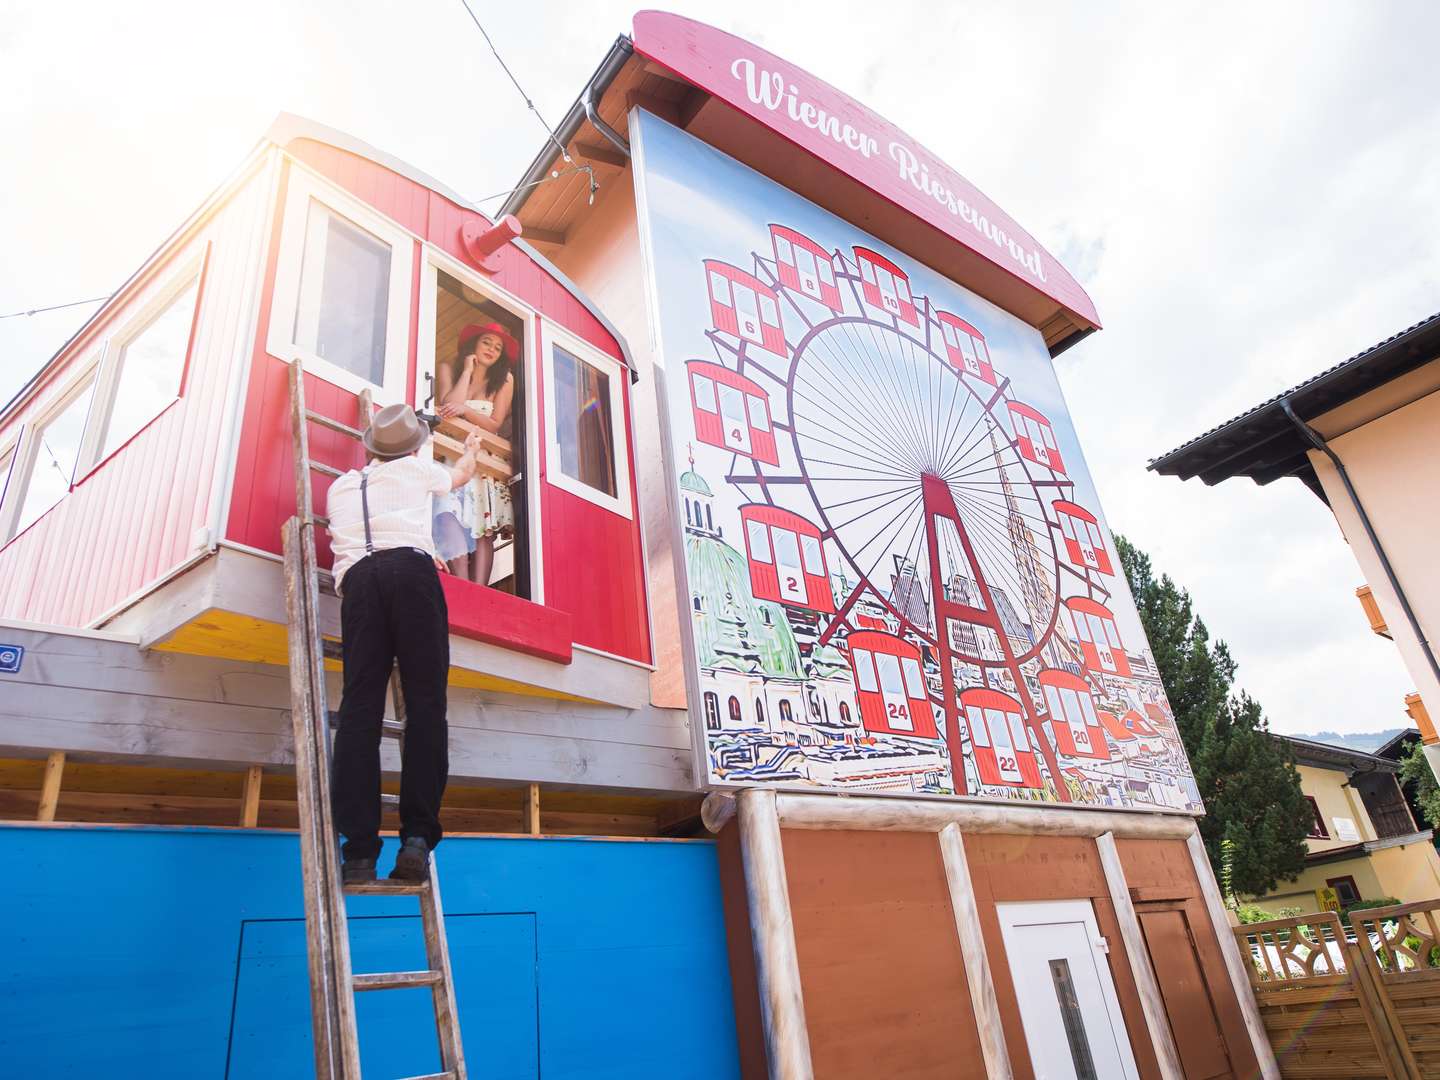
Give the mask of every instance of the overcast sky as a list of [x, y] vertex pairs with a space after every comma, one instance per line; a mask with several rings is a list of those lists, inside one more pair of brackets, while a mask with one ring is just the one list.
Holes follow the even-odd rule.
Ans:
[[[1208, 488], [1146, 473], [1147, 460], [1440, 308], [1440, 111], [1431, 46], [1440, 34], [1440, 6], [1423, 3], [1057, 4], [759, 3], [674, 5], [766, 47], [864, 101], [953, 165], [1049, 247], [1092, 294], [1107, 329], [1062, 356], [1057, 366], [1109, 520], [1192, 592], [1213, 633], [1230, 641], [1245, 685], [1281, 732], [1370, 730], [1406, 724], [1401, 697], [1412, 688], [1392, 644], [1371, 634], [1352, 591], [1362, 577], [1326, 507], [1294, 479], [1259, 488], [1244, 480]], [[479, 200], [513, 185], [545, 137], [456, 0], [193, 3], [65, 3], [0, 0], [0, 314], [110, 293], [240, 160], [282, 109], [352, 132]], [[593, 0], [582, 4], [474, 4], [478, 14], [543, 115], [556, 123], [617, 34], [628, 32], [633, 6]], [[88, 308], [0, 321], [0, 401], [6, 400], [89, 313]]]

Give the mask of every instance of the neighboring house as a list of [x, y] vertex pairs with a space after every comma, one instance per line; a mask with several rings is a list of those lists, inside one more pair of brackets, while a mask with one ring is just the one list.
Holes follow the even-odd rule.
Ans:
[[1314, 822], [1307, 842], [1306, 869], [1295, 879], [1283, 883], [1256, 901], [1265, 907], [1292, 906], [1313, 910], [1316, 889], [1334, 888], [1342, 905], [1389, 896], [1405, 902], [1430, 899], [1440, 895], [1440, 858], [1432, 844], [1433, 830], [1418, 828], [1398, 781], [1399, 763], [1376, 755], [1299, 738], [1274, 735], [1292, 748], [1303, 790], [1314, 811]]
[[1440, 528], [1440, 493], [1435, 463], [1440, 447], [1440, 314], [1436, 314], [1195, 438], [1151, 462], [1148, 468], [1165, 475], [1199, 478], [1208, 485], [1241, 475], [1263, 485], [1285, 476], [1296, 476], [1329, 505], [1367, 583], [1356, 591], [1373, 631], [1394, 641], [1417, 689], [1405, 698], [1404, 707], [1421, 734], [1432, 767], [1440, 771], [1440, 745], [1427, 708], [1440, 700], [1440, 665], [1434, 644], [1440, 632], [1440, 560], [1435, 559], [1435, 537]]
[[[1412, 746], [1421, 742], [1421, 733], [1416, 727], [1402, 730], [1374, 751], [1376, 756], [1401, 764], [1410, 752]], [[1434, 824], [1426, 818], [1420, 802], [1417, 783], [1413, 779], [1407, 782], [1402, 780], [1401, 788], [1407, 803], [1416, 822], [1421, 825]]]

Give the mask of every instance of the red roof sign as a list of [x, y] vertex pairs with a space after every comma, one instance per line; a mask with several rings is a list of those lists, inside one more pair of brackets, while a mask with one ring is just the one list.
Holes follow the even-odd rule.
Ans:
[[1093, 325], [1100, 326], [1093, 302], [1072, 276], [1022, 228], [975, 187], [892, 124], [823, 81], [744, 40], [701, 23], [664, 12], [643, 10], [635, 16], [633, 42], [636, 51], [668, 68], [935, 227]]

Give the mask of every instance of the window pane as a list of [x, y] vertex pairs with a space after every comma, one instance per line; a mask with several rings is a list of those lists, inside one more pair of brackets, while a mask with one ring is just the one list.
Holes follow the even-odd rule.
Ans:
[[801, 538], [802, 552], [805, 572], [812, 575], [824, 575], [824, 568], [820, 543], [817, 538], [806, 535]]
[[806, 275], [813, 276], [817, 274], [817, 267], [815, 255], [807, 249], [797, 249], [795, 258], [796, 268]]
[[990, 743], [988, 732], [984, 717], [978, 707], [971, 705], [966, 710], [967, 724], [972, 742], [978, 747], [989, 747]]
[[880, 681], [881, 685], [886, 693], [894, 695], [904, 695], [900, 669], [899, 658], [892, 654], [884, 653], [878, 653], [876, 658]]
[[130, 438], [179, 393], [198, 290], [198, 277], [150, 323], [124, 346], [119, 362], [116, 389], [104, 438], [99, 453], [100, 458], [107, 456]]
[[755, 561], [768, 564], [772, 562], [772, 558], [767, 525], [762, 522], [752, 520], [746, 523], [750, 557]]
[[1012, 745], [1011, 735], [1008, 727], [1006, 714], [1002, 711], [987, 708], [985, 712], [990, 734], [997, 749], [1010, 749]]
[[31, 459], [33, 463], [25, 499], [17, 524], [17, 533], [28, 527], [66, 494], [72, 482], [95, 380], [91, 375], [82, 391], [54, 417], [35, 432], [37, 445]]
[[696, 404], [701, 409], [710, 412], [717, 412], [714, 382], [709, 378], [696, 373], [693, 377]]
[[832, 268], [827, 257], [818, 261], [817, 265], [819, 273], [820, 280], [827, 285], [832, 284], [834, 280]]
[[390, 275], [392, 252], [387, 244], [334, 214], [312, 198], [300, 283], [301, 302], [296, 315], [295, 344], [374, 384], [383, 386]]
[[790, 241], [783, 237], [775, 236], [775, 247], [777, 258], [786, 263], [794, 263], [794, 253]]
[[751, 426], [760, 431], [768, 431], [770, 427], [765, 402], [759, 397], [747, 394], [746, 398], [750, 422]]
[[1020, 751], [1027, 751], [1029, 747], [1029, 742], [1022, 719], [1018, 714], [1008, 712], [1007, 716], [1015, 748]]
[[796, 535], [789, 531], [778, 528], [772, 528], [772, 532], [777, 562], [782, 567], [798, 571], [801, 567], [800, 556]]
[[728, 279], [724, 275], [712, 270], [709, 274], [711, 294], [714, 299], [728, 306], [730, 305], [730, 295]]
[[1076, 1080], [1098, 1080], [1086, 1033], [1082, 1014], [1067, 959], [1059, 958], [1048, 961], [1061, 1013], [1063, 1025], [1073, 1064]]
[[553, 347], [556, 415], [554, 421], [560, 454], [559, 468], [566, 475], [610, 496], [615, 496], [617, 492], [613, 442], [609, 376], [557, 345]]
[[902, 665], [906, 686], [907, 696], [914, 699], [922, 699], [927, 698], [923, 679], [919, 663], [912, 657], [903, 658]]
[[872, 661], [872, 655], [868, 650], [857, 648], [853, 650], [854, 663], [857, 673], [858, 683], [861, 690], [867, 692], [873, 692], [878, 689]]

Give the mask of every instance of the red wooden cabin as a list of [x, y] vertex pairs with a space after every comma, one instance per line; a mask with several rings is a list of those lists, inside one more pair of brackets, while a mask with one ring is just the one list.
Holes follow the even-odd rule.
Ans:
[[1027, 459], [1063, 475], [1065, 471], [1064, 463], [1058, 448], [1051, 422], [1037, 410], [1022, 402], [1008, 400], [1007, 404], [1015, 434], [1015, 444], [1020, 454]]
[[916, 327], [920, 325], [919, 316], [910, 289], [908, 275], [890, 260], [867, 248], [856, 246], [853, 250], [861, 273], [862, 291], [866, 302]]
[[751, 274], [730, 264], [717, 260], [704, 260], [711, 305], [711, 312], [715, 327], [780, 356], [788, 355], [779, 308], [778, 293]]
[[694, 359], [686, 364], [696, 433], [702, 442], [774, 465], [779, 465], [778, 451], [769, 408], [769, 394], [759, 384], [719, 364]]
[[1109, 609], [1098, 602], [1085, 597], [1072, 597], [1064, 601], [1076, 636], [1079, 640], [1087, 669], [1097, 675], [1106, 674], [1130, 677], [1131, 669], [1112, 614]]
[[751, 503], [740, 506], [748, 559], [752, 593], [756, 598], [825, 613], [835, 610], [819, 528], [801, 516], [771, 505]]
[[999, 691], [982, 687], [974, 687], [961, 692], [959, 699], [969, 733], [981, 784], [1041, 788], [1039, 768], [1024, 721], [1022, 706], [1012, 697]]
[[1106, 575], [1114, 575], [1113, 566], [1105, 545], [1096, 516], [1088, 510], [1077, 504], [1063, 500], [1057, 500], [1052, 503], [1064, 540], [1064, 548], [1067, 560], [1076, 568], [1082, 570], [1094, 570]]
[[876, 733], [935, 739], [938, 734], [924, 679], [920, 649], [901, 638], [881, 631], [851, 631], [847, 639], [863, 723], [866, 729]]
[[1038, 675], [1046, 703], [1056, 750], [1063, 755], [1110, 761], [1111, 755], [1102, 724], [1097, 713], [1088, 683], [1081, 677], [1060, 669], [1044, 669]]
[[980, 379], [992, 386], [997, 386], [998, 382], [984, 337], [975, 327], [957, 316], [945, 311], [937, 311], [936, 316], [941, 326], [942, 336], [950, 363], [959, 370]]
[[781, 225], [771, 225], [770, 229], [778, 276], [782, 284], [825, 305], [837, 313], [843, 312], [843, 305], [830, 254], [824, 247], [798, 231]]

